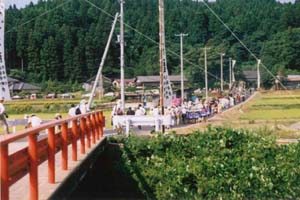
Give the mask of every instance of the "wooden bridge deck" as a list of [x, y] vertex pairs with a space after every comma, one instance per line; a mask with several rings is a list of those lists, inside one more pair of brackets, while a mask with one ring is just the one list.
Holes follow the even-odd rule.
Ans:
[[[103, 138], [95, 144], [91, 144], [91, 148], [86, 150], [86, 154], [81, 154], [79, 147], [77, 151], [78, 155], [78, 161], [72, 161], [71, 157], [71, 153], [68, 154], [68, 170], [56, 170], [55, 178], [56, 178], [55, 184], [48, 183], [48, 161], [46, 161], [40, 165], [39, 165], [38, 169], [39, 189], [39, 199], [48, 199], [49, 197], [66, 177], [79, 165], [90, 152], [92, 152], [95, 147], [102, 142], [104, 138]], [[10, 187], [10, 200], [25, 200], [29, 199], [29, 175], [26, 175], [21, 179]], [[28, 144], [26, 138], [21, 140], [10, 144], [9, 149], [9, 154], [13, 153], [22, 148], [26, 147]], [[62, 169], [62, 160], [61, 151], [55, 154], [55, 169]], [[68, 152], [72, 151], [71, 144], [68, 147]], [[80, 141], [78, 141], [78, 146], [80, 145]], [[42, 137], [44, 136], [39, 136]]]

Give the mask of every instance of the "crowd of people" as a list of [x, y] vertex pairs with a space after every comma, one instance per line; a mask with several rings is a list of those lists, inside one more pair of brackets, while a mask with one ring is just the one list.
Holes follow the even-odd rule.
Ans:
[[[206, 101], [205, 99], [199, 98], [194, 98], [189, 101], [180, 102], [164, 108], [164, 115], [168, 116], [171, 121], [171, 126], [177, 126], [181, 124], [191, 123], [195, 123], [205, 121], [210, 117], [246, 100], [248, 95], [244, 91], [244, 93], [234, 95], [230, 94], [227, 96], [220, 95], [214, 98], [210, 98]], [[122, 110], [120, 102], [119, 101], [113, 109], [111, 114], [112, 120], [114, 115], [132, 115], [139, 116], [148, 115], [157, 116], [161, 115], [161, 108], [158, 106], [154, 106], [146, 108], [140, 103], [136, 109], [129, 107], [126, 112]]]
[[[210, 98], [207, 100], [200, 98], [195, 97], [188, 101], [184, 101], [182, 104], [180, 101], [169, 106], [164, 108], [164, 115], [168, 116], [171, 121], [171, 126], [177, 126], [181, 124], [191, 123], [195, 123], [203, 121], [206, 121], [208, 117], [210, 117], [246, 100], [247, 96], [248, 96], [246, 92], [241, 93], [231, 94], [227, 96], [220, 95], [214, 98]], [[161, 115], [161, 108], [158, 106], [145, 107], [146, 104], [140, 104], [135, 108], [129, 106], [127, 110], [123, 110], [121, 106], [121, 101], [118, 101], [116, 105], [113, 108], [111, 114], [111, 118], [116, 115], [127, 115], [142, 116], [146, 115], [159, 116]], [[72, 104], [68, 112], [69, 117], [73, 117], [80, 114], [86, 114], [89, 110], [87, 105], [87, 101], [83, 99], [78, 105]], [[35, 114], [25, 115], [24, 118], [27, 122], [25, 128], [29, 128], [39, 126], [43, 121]], [[9, 130], [8, 124], [6, 120], [7, 116], [6, 117], [5, 107], [3, 106], [4, 98], [0, 98], [0, 122], [4, 125], [5, 129], [5, 133], [8, 134]], [[54, 117], [55, 120], [59, 120], [63, 118], [58, 112]]]

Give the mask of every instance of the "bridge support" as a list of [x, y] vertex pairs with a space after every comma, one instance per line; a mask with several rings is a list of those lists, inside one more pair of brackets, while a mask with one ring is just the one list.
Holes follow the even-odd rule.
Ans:
[[1, 182], [0, 180], [1, 188], [1, 199], [4, 200], [8, 200], [9, 198], [9, 186], [8, 165], [8, 145], [6, 144], [0, 146], [0, 155], [1, 173]]
[[37, 133], [35, 134], [31, 134], [28, 136], [28, 140], [29, 144], [28, 151], [30, 163], [29, 167], [29, 171], [30, 189], [30, 199], [33, 200], [38, 200], [38, 164], [37, 145]]
[[73, 120], [72, 123], [72, 159], [73, 161], [77, 161], [77, 145], [78, 133], [78, 129], [77, 120]]
[[48, 129], [48, 182], [54, 184], [55, 182], [55, 155], [56, 151], [55, 146], [55, 131], [54, 127], [52, 127]]

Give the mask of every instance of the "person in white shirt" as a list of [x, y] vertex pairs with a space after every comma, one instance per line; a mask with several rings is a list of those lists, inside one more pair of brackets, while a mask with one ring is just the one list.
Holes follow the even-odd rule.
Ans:
[[138, 108], [140, 111], [141, 109], [142, 115], [146, 115], [146, 110], [141, 106], [143, 105], [139, 104]]
[[34, 127], [33, 128], [38, 126], [41, 125], [42, 121], [41, 119], [34, 114], [32, 114], [28, 121], [28, 122], [30, 125], [30, 127]]
[[1, 122], [4, 126], [5, 128], [5, 134], [9, 134], [9, 129], [8, 124], [6, 120], [6, 116], [5, 109], [4, 104], [3, 106], [4, 99], [2, 96], [0, 99], [0, 124]]
[[76, 116], [76, 108], [74, 104], [71, 104], [71, 108], [69, 109], [68, 114], [71, 118], [72, 117]]
[[82, 114], [86, 114], [88, 111], [87, 105], [87, 101], [84, 99], [80, 101], [80, 105], [79, 106], [81, 113]]
[[152, 115], [155, 116], [159, 116], [160, 114], [159, 108], [156, 106], [152, 111]]

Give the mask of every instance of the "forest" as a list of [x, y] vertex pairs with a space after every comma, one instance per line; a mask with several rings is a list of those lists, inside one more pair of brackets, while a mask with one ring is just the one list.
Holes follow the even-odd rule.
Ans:
[[[244, 69], [256, 69], [256, 60], [254, 55], [261, 59], [265, 67], [276, 75], [279, 71], [285, 74], [300, 74], [300, 0], [296, 0], [295, 3], [282, 4], [273, 0], [219, 0], [205, 3], [191, 0], [165, 0], [165, 21], [168, 68], [170, 74], [179, 74], [180, 68], [180, 40], [174, 34], [185, 33], [189, 34], [184, 39], [185, 74], [195, 88], [203, 86], [204, 72], [204, 56], [203, 47], [208, 47], [208, 59], [209, 81], [210, 87], [217, 86], [220, 73], [220, 53], [226, 53], [224, 60], [225, 80], [228, 79], [228, 57], [238, 60], [235, 69], [238, 74]], [[119, 0], [41, 0], [36, 4], [31, 4], [19, 10], [16, 6], [11, 6], [6, 10], [5, 49], [6, 65], [9, 75], [32, 83], [41, 84], [50, 81], [66, 84], [81, 83], [96, 75], [98, 68], [109, 34], [115, 13], [119, 11]], [[126, 0], [124, 7], [125, 11], [125, 76], [129, 78], [139, 75], [159, 75], [159, 51], [158, 0]], [[119, 77], [120, 66], [119, 55], [120, 49], [117, 39], [120, 29], [118, 24], [110, 47], [108, 56], [103, 70], [105, 76], [112, 78]], [[247, 50], [218, 19], [209, 8], [211, 8], [247, 47]], [[274, 81], [265, 68], [262, 72], [265, 86]]]

